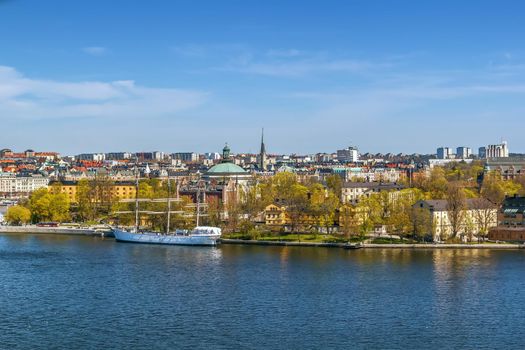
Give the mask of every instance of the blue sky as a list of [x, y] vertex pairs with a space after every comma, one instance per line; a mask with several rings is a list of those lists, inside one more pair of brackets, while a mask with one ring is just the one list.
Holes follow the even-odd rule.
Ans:
[[272, 153], [297, 153], [330, 152], [355, 143], [362, 152], [431, 153], [439, 146], [469, 146], [474, 148], [506, 139], [512, 152], [525, 152], [525, 73], [524, 22], [525, 5], [524, 1], [412, 1], [392, 0], [334, 1], [213, 0], [207, 1], [132, 1], [0, 0], [0, 148], [56, 150], [66, 154], [83, 152], [160, 150], [168, 152], [185, 151], [219, 151], [227, 140], [235, 152], [257, 151], [261, 126], [266, 129], [267, 150]]

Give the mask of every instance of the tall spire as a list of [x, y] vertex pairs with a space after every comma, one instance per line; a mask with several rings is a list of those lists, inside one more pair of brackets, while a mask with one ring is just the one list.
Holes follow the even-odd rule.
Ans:
[[260, 151], [259, 158], [259, 168], [261, 171], [265, 171], [266, 169], [266, 151], [264, 141], [264, 128], [262, 128], [261, 141]]
[[261, 156], [262, 154], [266, 154], [265, 146], [264, 141], [264, 128], [262, 128], [261, 141], [261, 145], [260, 152]]

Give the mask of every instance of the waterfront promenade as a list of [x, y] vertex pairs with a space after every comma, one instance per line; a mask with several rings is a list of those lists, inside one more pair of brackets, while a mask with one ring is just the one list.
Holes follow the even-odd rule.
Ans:
[[62, 226], [56, 227], [43, 227], [34, 225], [18, 226], [10, 226], [0, 225], [0, 234], [4, 233], [7, 234], [48, 234], [67, 235], [100, 236], [109, 230], [102, 230], [89, 227], [82, 228]]

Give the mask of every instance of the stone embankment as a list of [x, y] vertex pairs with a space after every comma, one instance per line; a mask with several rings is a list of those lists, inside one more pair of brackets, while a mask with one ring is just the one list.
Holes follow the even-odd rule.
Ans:
[[101, 232], [97, 230], [88, 228], [79, 228], [57, 227], [42, 227], [30, 225], [25, 226], [0, 226], [0, 233], [20, 233], [43, 234], [53, 234], [76, 235], [86, 235], [88, 236], [101, 235]]

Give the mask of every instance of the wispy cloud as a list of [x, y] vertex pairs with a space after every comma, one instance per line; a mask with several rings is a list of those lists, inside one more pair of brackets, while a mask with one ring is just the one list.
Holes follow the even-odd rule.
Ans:
[[24, 76], [12, 67], [0, 66], [0, 119], [7, 118], [39, 119], [93, 117], [116, 118], [147, 118], [165, 116], [176, 116], [179, 112], [198, 107], [206, 101], [208, 94], [204, 92], [191, 90], [164, 88], [154, 88], [141, 86], [130, 80], [103, 82], [99, 81], [83, 82], [65, 82], [49, 80], [32, 79]]
[[249, 61], [242, 65], [234, 66], [228, 66], [225, 70], [235, 71], [245, 73], [280, 77], [299, 77], [311, 74], [324, 73], [333, 73], [337, 72], [356, 73], [363, 72], [385, 65], [375, 64], [371, 62], [345, 59], [347, 60], [304, 60], [282, 61], [267, 62], [255, 61]]
[[272, 57], [295, 57], [303, 55], [304, 53], [303, 51], [295, 49], [271, 49], [267, 51], [267, 56]]
[[202, 61], [208, 64], [212, 61], [214, 66], [203, 67], [204, 70], [208, 70], [277, 77], [302, 77], [310, 75], [336, 72], [347, 73], [358, 73], [390, 67], [393, 60], [386, 60], [379, 62], [358, 59], [342, 55], [330, 55], [324, 52], [313, 52], [291, 48], [286, 48], [259, 50], [240, 44], [216, 44], [212, 45], [196, 44], [186, 44], [169, 48], [175, 55], [188, 58], [207, 58]]
[[108, 53], [108, 49], [104, 47], [98, 46], [89, 46], [91, 47], [86, 47], [82, 48], [82, 50], [83, 52], [93, 56], [103, 56], [107, 54]]

